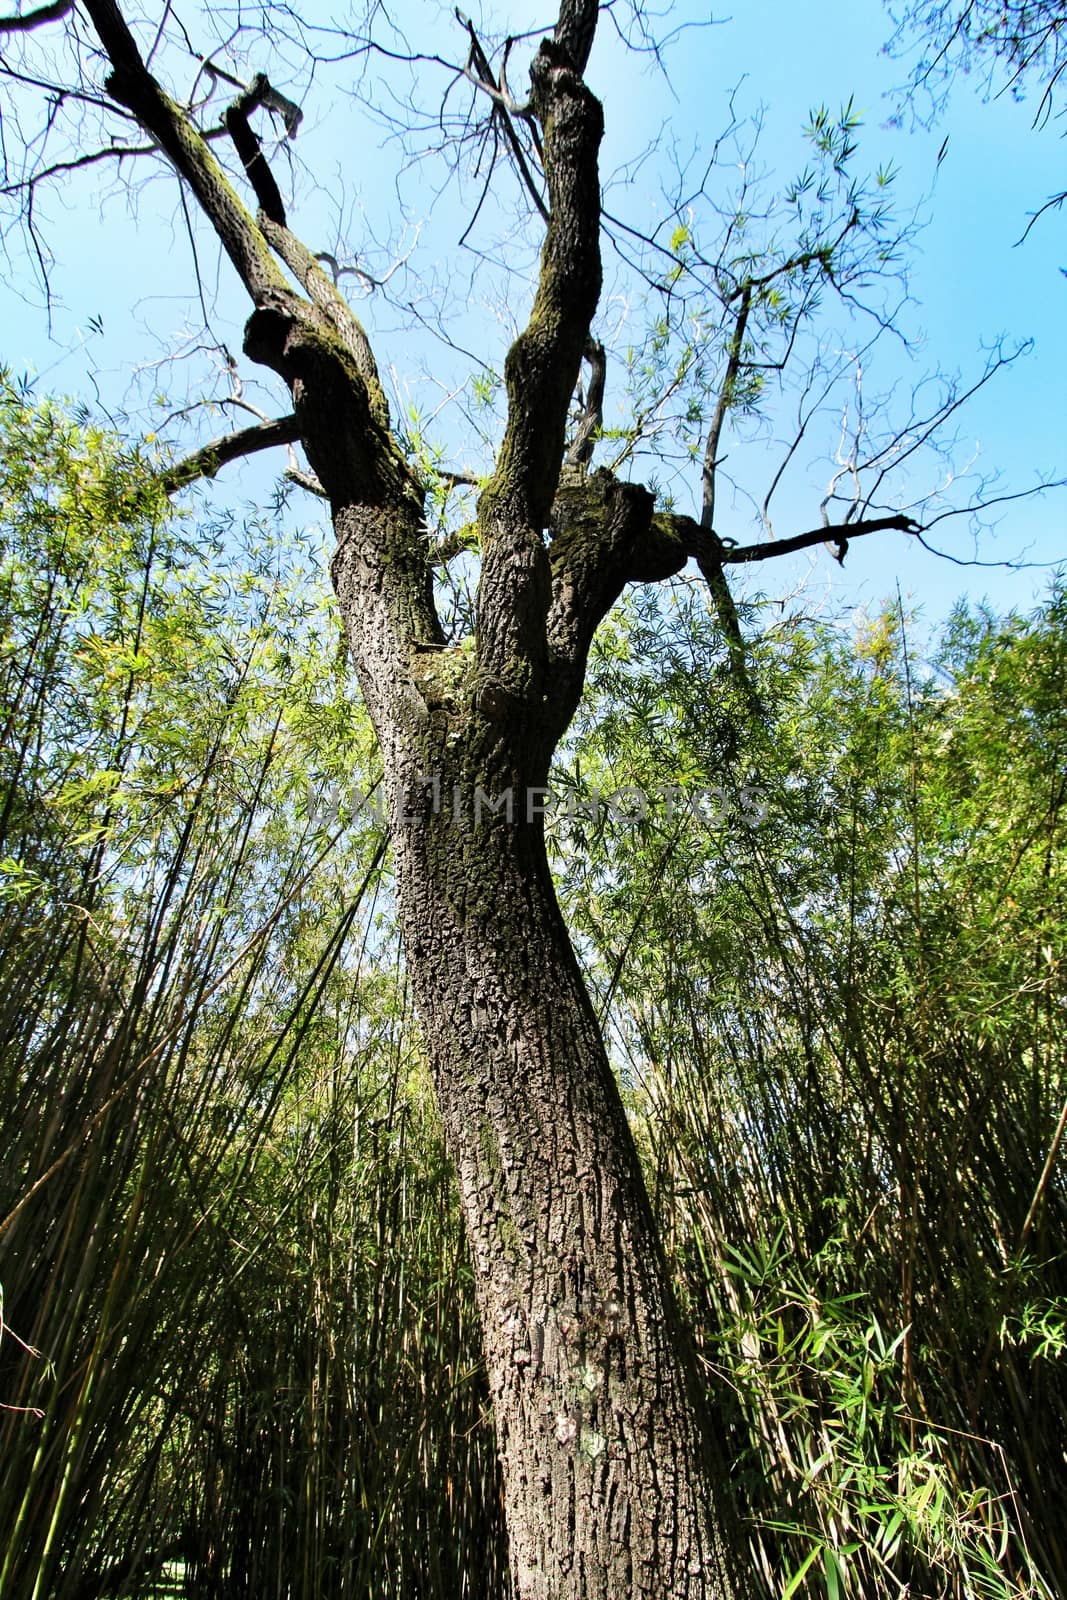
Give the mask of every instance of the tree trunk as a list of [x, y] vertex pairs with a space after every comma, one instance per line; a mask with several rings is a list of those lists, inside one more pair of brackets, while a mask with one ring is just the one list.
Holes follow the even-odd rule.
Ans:
[[384, 757], [403, 936], [471, 1244], [504, 1481], [512, 1567], [518, 1600], [705, 1600], [730, 1594], [723, 1527], [710, 1502], [717, 1473], [708, 1455], [695, 1374], [617, 1087], [554, 895], [536, 802], [555, 748], [578, 703], [592, 633], [627, 581], [651, 581], [681, 569], [693, 548], [689, 520], [656, 515], [648, 490], [580, 469], [561, 481], [569, 411], [601, 290], [599, 158], [603, 111], [582, 78], [597, 18], [596, 0], [562, 0], [555, 39], [542, 41], [529, 71], [549, 218], [530, 318], [506, 358], [507, 421], [494, 472], [478, 502], [480, 573], [475, 634], [459, 652], [445, 649], [423, 516], [425, 488], [394, 432], [368, 336], [314, 254], [288, 228], [279, 192], [248, 120], [256, 86], [231, 105], [226, 120], [260, 209], [251, 214], [186, 112], [153, 78], [115, 0], [84, 0], [112, 68], [106, 87], [169, 158], [215, 230], [253, 303], [244, 351], [285, 380], [294, 415], [277, 426], [299, 437], [330, 506], [338, 541], [332, 569], [350, 650]]
[[385, 756], [400, 914], [409, 973], [426, 1039], [470, 1244], [504, 1481], [513, 1578], [519, 1600], [619, 1600], [622, 1596], [713, 1597], [731, 1594], [725, 1549], [711, 1502], [712, 1471], [689, 1354], [621, 1098], [555, 897], [539, 812], [560, 708], [548, 703], [541, 719], [473, 682], [474, 655], [426, 648], [408, 675], [381, 648], [393, 633], [375, 622], [376, 610], [390, 611], [390, 585], [366, 585], [371, 566], [358, 553], [368, 514], [342, 517], [334, 574], [352, 648]]
[[459, 820], [421, 817], [396, 830], [396, 860], [408, 965], [431, 1056], [441, 1111], [459, 1176], [463, 1211], [474, 1260], [485, 1353], [503, 1467], [513, 1575], [521, 1600], [726, 1594], [728, 1586], [706, 1499], [710, 1482], [682, 1354], [685, 1346], [624, 1110], [554, 897], [539, 823], [477, 826], [462, 814]]

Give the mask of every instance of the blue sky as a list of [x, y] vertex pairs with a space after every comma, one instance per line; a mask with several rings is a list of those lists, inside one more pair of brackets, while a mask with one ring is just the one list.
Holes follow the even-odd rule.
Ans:
[[[747, 2], [709, 27], [685, 32], [666, 55], [670, 84], [649, 63], [620, 51], [605, 20], [587, 75], [606, 106], [605, 178], [658, 137], [661, 147], [711, 141], [724, 125], [729, 94], [740, 116], [763, 115], [757, 162], [783, 180], [805, 163], [802, 129], [815, 104], [836, 108], [851, 95], [864, 120], [857, 166], [894, 165], [897, 208], [918, 215], [904, 343], [889, 341], [863, 373], [869, 394], [901, 397], [927, 370], [975, 375], [994, 340], [1033, 341], [1033, 348], [957, 417], [957, 464], [999, 474], [1003, 493], [1027, 488], [1040, 476], [1067, 476], [1067, 242], [1064, 215], [1050, 212], [1019, 246], [1029, 213], [1067, 182], [1067, 149], [1057, 124], [1032, 130], [1033, 103], [983, 96], [981, 77], [958, 81], [944, 116], [933, 129], [888, 126], [906, 67], [881, 51], [892, 27], [880, 4]], [[199, 304], [190, 298], [192, 252], [170, 178], [161, 174], [143, 193], [97, 192], [79, 176], [40, 203], [54, 257], [52, 333], [42, 312], [40, 288], [14, 240], [0, 296], [0, 358], [16, 372], [38, 373], [38, 389], [86, 398], [148, 430], [159, 423], [137, 409], [158, 389], [177, 403], [203, 383], [195, 361], [167, 362], [176, 342], [194, 351], [201, 342]], [[477, 256], [455, 247], [470, 217], [476, 185], [434, 201], [439, 175], [431, 165], [405, 163], [384, 126], [342, 94], [346, 79], [321, 73], [312, 89], [301, 87], [306, 119], [295, 150], [306, 162], [293, 223], [315, 247], [353, 246], [368, 229], [383, 242], [382, 264], [411, 252], [394, 282], [416, 301], [434, 283], [460, 301], [454, 328], [499, 370], [512, 322], [527, 301], [523, 281], [468, 276]], [[825, 553], [766, 565], [749, 578], [750, 590], [795, 597], [814, 610], [877, 606], [898, 589], [935, 621], [961, 592], [1026, 609], [1047, 585], [1048, 571], [956, 566], [933, 558], [899, 535], [854, 543], [842, 571]], [[395, 396], [429, 417], [448, 454], [479, 463], [474, 434], [480, 415], [461, 385], [466, 365], [379, 300], [359, 302]], [[964, 520], [939, 526], [935, 538], [960, 559], [1054, 562], [1066, 555], [1067, 494], [1007, 506], [976, 547]], [[214, 336], [237, 355], [245, 306], [203, 234], [197, 257]], [[779, 535], [813, 525], [829, 466], [814, 453], [803, 461], [775, 521]], [[611, 196], [644, 226], [653, 226], [659, 198], [653, 161]], [[743, 489], [766, 473], [783, 424], [774, 423], [767, 437], [731, 445]], [[506, 188], [483, 211], [469, 243], [487, 251], [510, 227]], [[718, 531], [744, 541], [752, 536], [745, 500], [719, 493]], [[259, 466], [221, 478], [217, 495], [264, 494], [272, 469]], [[449, 51], [459, 53], [449, 7], [408, 6], [422, 38], [437, 13]], [[431, 104], [443, 81], [424, 71], [410, 86]], [[621, 403], [618, 368], [609, 372], [608, 419]], [[511, 247], [520, 266], [532, 259], [528, 238]], [[206, 437], [228, 425], [220, 415], [202, 420]], [[175, 420], [166, 435], [179, 448], [187, 423]], [[242, 366], [249, 396], [258, 396], [256, 372]], [[630, 290], [629, 315], [636, 329], [643, 310]], [[693, 481], [679, 484], [679, 507], [696, 492]], [[283, 408], [282, 397], [262, 394], [263, 405]]]

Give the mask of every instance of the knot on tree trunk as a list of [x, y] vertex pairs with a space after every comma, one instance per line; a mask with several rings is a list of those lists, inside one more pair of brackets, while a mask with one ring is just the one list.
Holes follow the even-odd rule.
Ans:
[[642, 485], [619, 481], [604, 467], [591, 474], [570, 467], [562, 474], [550, 517], [552, 570], [558, 576], [570, 570], [575, 578], [580, 573], [587, 584], [592, 579], [591, 602], [599, 607], [602, 591], [610, 604], [625, 582], [656, 582], [681, 570], [687, 557], [680, 539], [671, 536], [655, 516], [654, 495]]
[[292, 296], [292, 305], [281, 295], [267, 295], [246, 322], [244, 349], [250, 358], [280, 374], [289, 387], [308, 461], [330, 498], [334, 511], [344, 504], [391, 505], [413, 502], [421, 507], [422, 497], [413, 475], [391, 434], [378, 423], [365, 380], [354, 358], [322, 313]]

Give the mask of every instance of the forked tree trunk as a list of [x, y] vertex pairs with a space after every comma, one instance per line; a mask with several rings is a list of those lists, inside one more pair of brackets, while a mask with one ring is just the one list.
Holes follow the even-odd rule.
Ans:
[[503, 1474], [513, 1576], [519, 1600], [618, 1600], [633, 1595], [669, 1600], [729, 1595], [727, 1560], [711, 1498], [714, 1480], [689, 1353], [618, 1088], [555, 896], [547, 861], [540, 813], [558, 710], [547, 694], [543, 717], [508, 714], [472, 683], [465, 653], [426, 650], [411, 676], [367, 641], [391, 636], [374, 622], [384, 591], [364, 581], [372, 567], [358, 556], [366, 515], [343, 518], [334, 575], [354, 654], [385, 754], [399, 904], [408, 968], [427, 1043], [470, 1244]]
[[507, 421], [494, 472], [477, 506], [481, 571], [475, 635], [458, 654], [447, 650], [435, 604], [421, 482], [396, 439], [368, 337], [313, 253], [294, 236], [248, 118], [265, 78], [232, 104], [226, 119], [260, 207], [251, 215], [188, 116], [151, 76], [115, 0], [83, 0], [113, 67], [106, 86], [169, 158], [214, 227], [253, 303], [244, 350], [283, 378], [292, 397], [294, 426], [331, 507], [338, 545], [332, 568], [351, 653], [384, 756], [404, 941], [470, 1237], [504, 1480], [512, 1565], [518, 1600], [716, 1600], [731, 1593], [694, 1373], [621, 1101], [553, 893], [540, 821], [526, 813], [577, 705], [593, 631], [627, 581], [663, 578], [700, 550], [688, 519], [654, 516], [652, 495], [603, 473], [563, 472], [568, 414], [601, 288], [598, 154], [602, 109], [582, 78], [597, 17], [596, 0], [561, 0], [555, 39], [543, 41], [531, 67], [531, 112], [538, 124], [549, 219], [530, 319], [506, 355]]
[[[244, 351], [284, 380], [294, 414], [219, 443], [169, 474], [171, 486], [277, 438], [300, 439], [332, 513], [339, 544], [332, 568], [351, 652], [384, 755], [404, 939], [470, 1238], [504, 1475], [514, 1575], [520, 1600], [698, 1600], [729, 1594], [726, 1556], [735, 1550], [711, 1501], [724, 1469], [708, 1459], [694, 1374], [621, 1102], [552, 890], [539, 818], [526, 812], [578, 703], [592, 633], [627, 582], [660, 580], [697, 558], [743, 676], [743, 652], [722, 567], [821, 544], [829, 528], [730, 550], [712, 529], [718, 439], [742, 358], [752, 292], [772, 279], [748, 278], [723, 300], [738, 305], [729, 362], [706, 446], [701, 522], [654, 508], [650, 492], [588, 468], [600, 404], [589, 405], [567, 452], [570, 409], [601, 296], [600, 104], [583, 79], [599, 11], [597, 0], [560, 0], [553, 37], [542, 41], [530, 67], [530, 104], [518, 108], [494, 77], [472, 27], [467, 73], [478, 78], [547, 224], [532, 307], [504, 362], [508, 412], [498, 456], [478, 503], [479, 585], [475, 634], [458, 654], [448, 651], [434, 602], [432, 554], [422, 516], [427, 487], [392, 428], [370, 339], [317, 256], [288, 229], [281, 195], [248, 118], [277, 94], [260, 74], [226, 111], [226, 124], [259, 207], [250, 212], [191, 116], [153, 77], [115, 0], [81, 0], [111, 66], [105, 88], [168, 158], [214, 229], [252, 303]], [[919, 530], [907, 515], [856, 519], [837, 529], [841, 541], [881, 529]], [[544, 189], [531, 177], [514, 119], [530, 126]], [[603, 352], [590, 396], [603, 390]]]

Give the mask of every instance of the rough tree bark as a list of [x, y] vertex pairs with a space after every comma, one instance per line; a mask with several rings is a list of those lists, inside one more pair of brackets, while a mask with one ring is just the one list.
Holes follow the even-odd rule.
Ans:
[[[616, 1083], [552, 889], [538, 804], [554, 751], [578, 704], [592, 632], [627, 582], [663, 579], [695, 556], [722, 579], [722, 562], [754, 559], [761, 550], [728, 550], [707, 525], [656, 513], [648, 491], [564, 462], [566, 419], [600, 292], [598, 152], [602, 108], [582, 78], [598, 10], [594, 0], [565, 0], [554, 38], [543, 41], [532, 68], [531, 107], [541, 132], [549, 218], [533, 312], [506, 359], [508, 422], [495, 472], [479, 503], [481, 572], [473, 650], [447, 651], [435, 607], [421, 487], [393, 434], [369, 339], [334, 284], [292, 232], [248, 118], [256, 87], [233, 104], [226, 119], [260, 210], [247, 209], [185, 114], [152, 77], [114, 0], [82, 0], [112, 66], [106, 88], [163, 150], [213, 225], [252, 301], [244, 348], [288, 384], [294, 417], [272, 426], [300, 439], [330, 505], [338, 542], [332, 568], [351, 655], [382, 747], [405, 949], [471, 1240], [503, 1478], [515, 1589], [521, 1600], [619, 1600], [620, 1596], [705, 1597], [734, 1594], [736, 1545], [723, 1530], [716, 1452]], [[174, 483], [213, 468], [242, 447], [221, 440]], [[851, 536], [908, 519], [852, 525]], [[822, 528], [775, 551], [824, 540]]]
[[601, 110], [562, 50], [546, 42], [534, 63], [533, 101], [543, 132], [551, 217], [533, 313], [507, 360], [509, 422], [497, 469], [479, 504], [482, 568], [474, 653], [441, 651], [415, 506], [370, 507], [330, 489], [331, 462], [312, 460], [332, 496], [338, 537], [333, 573], [351, 650], [383, 750], [392, 799], [394, 854], [407, 961], [427, 1040], [472, 1250], [505, 1492], [513, 1577], [521, 1598], [722, 1595], [732, 1592], [711, 1499], [712, 1481], [680, 1325], [621, 1101], [554, 896], [538, 808], [553, 752], [575, 709], [592, 629], [628, 577], [629, 561], [651, 531], [652, 497], [608, 483], [575, 484], [570, 518], [562, 503], [551, 547], [544, 537], [559, 483], [566, 415], [600, 288], [597, 152]]
[[[438, 1097], [458, 1174], [476, 1281], [504, 1481], [515, 1589], [520, 1596], [723, 1595], [731, 1593], [710, 1496], [713, 1485], [678, 1318], [620, 1097], [554, 896], [538, 808], [554, 744], [572, 714], [588, 629], [574, 629], [573, 598], [588, 596], [577, 565], [551, 564], [529, 524], [497, 505], [495, 539], [508, 542], [511, 595], [502, 574], [494, 598], [483, 580], [478, 651], [471, 659], [431, 650], [396, 661], [392, 620], [405, 604], [374, 557], [384, 531], [381, 517], [348, 511], [333, 568], [348, 633], [394, 784], [393, 843], [407, 961], [434, 1068]], [[639, 491], [617, 497], [629, 535], [650, 524], [651, 499]]]

